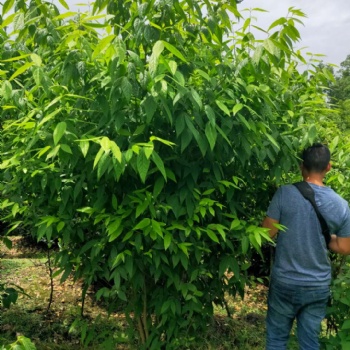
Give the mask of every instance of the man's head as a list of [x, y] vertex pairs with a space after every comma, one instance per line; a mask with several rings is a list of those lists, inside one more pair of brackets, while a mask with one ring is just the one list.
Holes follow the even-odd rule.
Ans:
[[329, 170], [330, 164], [330, 151], [327, 146], [320, 143], [316, 143], [311, 146], [305, 149], [302, 153], [302, 165], [305, 170], [309, 172], [321, 173]]

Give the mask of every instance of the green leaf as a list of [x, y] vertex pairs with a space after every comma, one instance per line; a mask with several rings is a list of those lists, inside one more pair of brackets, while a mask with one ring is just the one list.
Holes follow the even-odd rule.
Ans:
[[150, 164], [150, 160], [148, 159], [147, 158], [143, 149], [141, 149], [137, 157], [137, 169], [142, 182], [145, 183], [148, 171]]
[[65, 224], [66, 223], [62, 221], [58, 223], [57, 228], [57, 232], [59, 232], [64, 228]]
[[79, 146], [81, 150], [84, 157], [85, 158], [88, 152], [89, 148], [89, 141], [83, 140], [81, 141], [79, 141]]
[[4, 16], [7, 12], [11, 10], [14, 4], [15, 0], [6, 0], [3, 4], [2, 12], [2, 16]]
[[133, 229], [134, 231], [137, 230], [141, 230], [149, 226], [150, 226], [151, 222], [151, 220], [149, 218], [145, 218], [139, 222]]
[[196, 69], [195, 72], [196, 73], [200, 75], [205, 79], [208, 81], [212, 80], [211, 79], [209, 75], [207, 73], [200, 69]]
[[249, 246], [249, 240], [247, 236], [244, 236], [241, 241], [241, 245], [242, 253], [245, 254], [248, 252]]
[[162, 160], [159, 156], [156, 151], [153, 150], [152, 155], [151, 153], [151, 158], [153, 162], [154, 162], [158, 169], [161, 173], [166, 181], [167, 179], [166, 173], [165, 169], [164, 164]]
[[26, 336], [20, 335], [17, 338], [17, 342], [22, 345], [23, 345], [23, 349], [21, 347], [21, 350], [37, 350], [35, 346], [30, 339], [25, 337]]
[[119, 147], [114, 141], [110, 141], [110, 148], [112, 151], [113, 156], [117, 159], [119, 163], [122, 163], [122, 154]]
[[32, 60], [35, 64], [37, 66], [41, 66], [42, 62], [42, 60], [40, 56], [34, 53], [30, 55], [30, 56]]
[[71, 154], [73, 154], [73, 153], [69, 145], [65, 144], [61, 144], [60, 147], [64, 152]]
[[151, 222], [152, 227], [152, 231], [156, 233], [158, 236], [163, 237], [163, 234], [162, 229], [160, 223], [155, 220], [152, 219]]
[[206, 232], [210, 239], [215, 242], [218, 243], [219, 243], [219, 240], [217, 236], [212, 230], [208, 229], [206, 229]]
[[331, 145], [330, 143], [329, 148], [332, 154], [334, 152], [339, 142], [339, 136], [337, 136], [331, 141]]
[[191, 94], [193, 98], [197, 105], [198, 105], [199, 109], [202, 109], [202, 102], [201, 98], [198, 93], [197, 91], [192, 88], [191, 89]]
[[239, 113], [237, 116], [238, 116], [238, 117], [243, 123], [247, 128], [249, 130], [251, 130], [251, 126], [250, 125], [246, 119], [243, 115]]
[[33, 71], [33, 75], [36, 85], [40, 87], [41, 85], [42, 87], [42, 82], [44, 79], [44, 74], [42, 69], [38, 67], [39, 68], [37, 68]]
[[166, 145], [169, 146], [175, 146], [175, 143], [172, 142], [161, 138], [156, 136], [151, 136], [150, 139], [150, 141], [157, 141], [161, 142]]
[[109, 159], [108, 153], [104, 153], [101, 158], [99, 162], [98, 161], [97, 172], [97, 176], [98, 180], [100, 179], [107, 170], [109, 166], [110, 162], [109, 161], [110, 157]]
[[174, 76], [174, 77], [176, 81], [181, 87], [185, 87], [185, 79], [182, 73], [178, 70], [177, 70]]
[[123, 77], [121, 83], [121, 89], [123, 94], [127, 101], [131, 101], [130, 100], [132, 96], [132, 86], [127, 77]]
[[64, 134], [66, 130], [67, 126], [68, 125], [64, 122], [61, 122], [57, 124], [53, 133], [53, 137], [54, 143], [56, 146]]
[[252, 62], [256, 65], [258, 65], [263, 54], [264, 50], [264, 49], [263, 45], [260, 45], [256, 47], [254, 53], [252, 57]]
[[96, 155], [93, 166], [93, 168], [94, 170], [96, 166], [99, 162], [101, 158], [104, 153], [104, 151], [102, 147], [101, 147], [99, 151]]
[[91, 59], [94, 60], [95, 60], [100, 53], [107, 48], [107, 46], [112, 42], [110, 41], [114, 40], [115, 36], [116, 35], [112, 34], [100, 40], [93, 53]]
[[214, 110], [209, 105], [205, 105], [205, 112], [212, 126], [215, 126], [216, 124], [216, 119]]
[[309, 128], [308, 133], [308, 137], [310, 145], [311, 144], [313, 143], [317, 135], [317, 129], [315, 125], [316, 124], [312, 124]]
[[121, 225], [119, 228], [109, 235], [108, 243], [109, 242], [111, 242], [118, 238], [122, 233], [123, 232], [123, 228]]
[[264, 48], [271, 54], [279, 58], [280, 54], [280, 50], [279, 49], [271, 39], [265, 39], [263, 43]]
[[342, 330], [346, 330], [350, 329], [350, 320], [345, 320], [341, 328]]
[[170, 71], [173, 74], [171, 75], [175, 75], [175, 74], [177, 70], [177, 63], [174, 61], [169, 61], [168, 64]]
[[3, 236], [2, 241], [5, 245], [7, 249], [12, 249], [12, 241], [6, 237], [4, 237]]
[[187, 243], [179, 243], [178, 246], [187, 257], [189, 257], [187, 245], [189, 244]]
[[144, 107], [146, 114], [147, 120], [146, 118], [147, 123], [149, 123], [151, 122], [155, 112], [156, 111], [158, 106], [153, 96], [150, 95], [146, 97], [146, 99], [142, 102], [142, 106]]
[[153, 191], [153, 195], [155, 198], [160, 194], [164, 187], [165, 182], [163, 177], [158, 177], [154, 185]]
[[15, 31], [19, 31], [23, 29], [25, 25], [24, 14], [21, 10], [20, 12], [17, 12], [14, 18], [13, 22], [13, 26]]
[[161, 54], [164, 49], [164, 45], [163, 41], [159, 40], [160, 41], [157, 41], [153, 47], [151, 56], [149, 60], [149, 70], [151, 75], [152, 75], [153, 77], [156, 72], [158, 66], [159, 58]]
[[275, 27], [281, 25], [285, 24], [287, 21], [288, 20], [284, 17], [282, 17], [276, 20], [269, 26], [268, 31], [269, 31]]
[[64, 13], [63, 13], [55, 17], [54, 16], [54, 20], [58, 20], [65, 19], [69, 17], [72, 17], [77, 15], [77, 12], [69, 11]]
[[34, 62], [27, 62], [18, 69], [17, 70], [10, 78], [9, 81], [13, 80], [14, 79], [18, 76], [23, 73], [27, 70], [34, 65]]
[[187, 62], [187, 61], [184, 56], [183, 56], [179, 50], [169, 43], [165, 41], [161, 41], [164, 46], [163, 47], [162, 52], [165, 46], [172, 54], [173, 54], [182, 60], [182, 61]]
[[1, 24], [0, 29], [4, 28], [8, 26], [13, 23], [13, 18], [15, 17], [16, 13], [14, 13], [5, 18]]
[[102, 148], [105, 152], [108, 152], [110, 149], [110, 141], [108, 137], [102, 137], [101, 141], [100, 139], [100, 144]]
[[63, 0], [59, 0], [60, 4], [67, 10], [69, 10], [69, 7], [67, 3]]
[[205, 134], [209, 143], [211, 150], [213, 151], [215, 146], [217, 137], [217, 133], [216, 128], [212, 126], [213, 125], [209, 123], [211, 122], [208, 122], [205, 129]]
[[[113, 221], [108, 225], [107, 230], [109, 236], [113, 236], [113, 238], [111, 241], [111, 237], [109, 240], [110, 242], [115, 239], [122, 233], [117, 230], [121, 227], [122, 219], [123, 218], [119, 217], [117, 219]], [[117, 232], [118, 234], [118, 236], [113, 235]]]
[[60, 145], [58, 145], [52, 149], [46, 157], [46, 161], [47, 160], [51, 158], [54, 158], [57, 154], [60, 148]]
[[5, 80], [2, 85], [2, 89], [1, 93], [5, 100], [7, 100], [11, 99], [12, 95], [12, 86], [10, 82], [6, 80]]
[[21, 60], [27, 57], [31, 56], [31, 54], [23, 54], [21, 55], [9, 58], [4, 60], [0, 60], [0, 62], [12, 62]]
[[276, 147], [279, 151], [280, 147], [274, 138], [270, 135], [266, 133], [265, 134], [266, 136], [275, 147]]
[[170, 233], [166, 233], [164, 237], [164, 248], [166, 251], [169, 247], [172, 241], [172, 235]]
[[233, 108], [233, 114], [236, 115], [238, 111], [239, 112], [244, 106], [244, 105], [240, 103], [236, 104]]
[[223, 112], [229, 116], [231, 115], [229, 110], [225, 104], [221, 101], [219, 100], [215, 100], [215, 101], [218, 106]]

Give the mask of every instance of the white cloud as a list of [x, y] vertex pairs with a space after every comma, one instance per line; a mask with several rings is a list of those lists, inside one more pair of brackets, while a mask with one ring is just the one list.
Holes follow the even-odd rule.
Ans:
[[327, 55], [324, 59], [325, 62], [340, 64], [350, 52], [350, 22], [350, 0], [339, 0], [335, 1], [317, 0], [310, 1], [302, 0], [244, 0], [239, 6], [240, 9], [247, 7], [251, 8], [260, 7], [269, 11], [269, 14], [261, 13], [258, 14], [258, 22], [267, 25], [278, 18], [286, 15], [289, 7], [300, 9], [308, 16], [302, 20], [305, 26], [297, 26], [301, 36], [301, 41], [297, 47], [307, 46], [309, 51]]

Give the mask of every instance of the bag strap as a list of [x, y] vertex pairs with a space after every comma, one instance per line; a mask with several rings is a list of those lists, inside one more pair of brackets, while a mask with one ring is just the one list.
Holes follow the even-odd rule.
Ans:
[[315, 196], [314, 192], [312, 188], [307, 182], [303, 181], [295, 183], [292, 184], [298, 189], [305, 199], [309, 200], [313, 207], [316, 213], [322, 228], [322, 233], [325, 239], [328, 248], [328, 246], [329, 242], [330, 244], [331, 237], [329, 228], [326, 222], [321, 213], [320, 213], [315, 200]]

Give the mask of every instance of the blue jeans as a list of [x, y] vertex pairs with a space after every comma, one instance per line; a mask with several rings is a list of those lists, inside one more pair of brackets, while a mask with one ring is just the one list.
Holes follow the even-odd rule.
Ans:
[[268, 298], [268, 309], [266, 323], [267, 331], [266, 350], [282, 350], [287, 349], [287, 344], [294, 319], [297, 319], [297, 334], [300, 350], [319, 350], [319, 337], [321, 321], [325, 318], [327, 303], [329, 299], [330, 293], [329, 287], [308, 287], [291, 285], [275, 281], [271, 281]]

